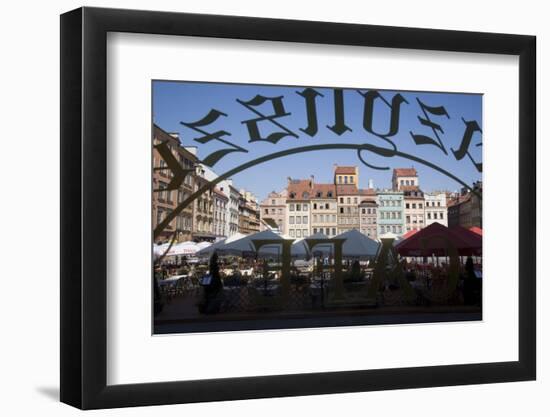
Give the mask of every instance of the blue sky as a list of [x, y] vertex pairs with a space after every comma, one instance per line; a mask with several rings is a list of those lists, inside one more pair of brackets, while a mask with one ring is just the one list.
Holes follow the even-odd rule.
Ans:
[[[232, 134], [223, 138], [248, 150], [248, 153], [235, 152], [227, 155], [211, 168], [220, 175], [247, 161], [282, 150], [311, 145], [341, 143], [370, 144], [387, 147], [383, 140], [365, 130], [363, 126], [364, 100], [356, 89], [344, 89], [344, 107], [345, 123], [352, 129], [339, 136], [326, 127], [334, 124], [334, 101], [332, 88], [313, 87], [324, 96], [316, 98], [319, 131], [312, 137], [301, 131], [307, 124], [305, 99], [296, 93], [306, 87], [296, 87], [188, 82], [153, 81], [153, 122], [168, 132], [178, 132], [183, 146], [197, 146], [199, 159], [227, 146], [215, 140], [203, 145], [193, 140], [203, 135], [179, 123], [198, 121], [215, 109], [228, 115], [203, 128], [207, 132], [224, 130]], [[468, 183], [481, 179], [481, 175], [467, 156], [458, 162], [451, 150], [460, 147], [465, 128], [462, 118], [477, 121], [482, 130], [482, 94], [469, 94], [390, 91], [378, 90], [389, 103], [396, 93], [400, 93], [408, 102], [401, 105], [399, 132], [391, 138], [399, 151], [411, 154], [436, 164]], [[322, 150], [287, 156], [258, 165], [233, 176], [235, 187], [250, 190], [261, 200], [272, 190], [281, 190], [286, 186], [287, 177], [304, 178], [314, 175], [316, 182], [332, 183], [333, 164], [359, 166], [360, 186], [366, 188], [370, 178], [377, 188], [390, 188], [392, 169], [386, 171], [376, 170], [363, 165], [354, 150]], [[249, 143], [250, 137], [245, 121], [258, 116], [236, 100], [249, 101], [257, 95], [272, 97], [283, 96], [283, 106], [289, 115], [275, 120], [299, 136], [285, 136], [275, 144], [265, 141]], [[414, 166], [418, 172], [420, 185], [424, 191], [445, 190], [460, 190], [461, 184], [430, 168], [399, 157], [386, 158], [363, 152], [366, 161], [375, 165], [393, 168]], [[448, 155], [434, 145], [416, 145], [409, 131], [435, 138], [432, 130], [420, 123], [417, 116], [424, 116], [416, 98], [429, 106], [444, 106], [450, 117], [430, 115], [431, 120], [439, 124], [444, 132], [439, 134]], [[382, 132], [388, 131], [390, 109], [378, 99], [374, 109], [374, 130]], [[481, 133], [475, 133], [469, 151], [476, 162], [481, 162], [482, 146], [474, 146], [482, 141]], [[259, 125], [263, 137], [282, 129], [263, 120]], [[267, 115], [273, 113], [273, 105], [269, 101], [255, 108]], [[359, 89], [364, 93], [373, 88], [366, 86]]]

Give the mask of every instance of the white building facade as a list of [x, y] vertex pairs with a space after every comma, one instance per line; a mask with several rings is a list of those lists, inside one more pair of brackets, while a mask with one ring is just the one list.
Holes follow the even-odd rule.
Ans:
[[424, 193], [425, 207], [425, 225], [428, 226], [433, 223], [437, 222], [445, 226], [448, 226], [447, 210], [446, 197], [446, 193], [443, 192], [439, 193]]

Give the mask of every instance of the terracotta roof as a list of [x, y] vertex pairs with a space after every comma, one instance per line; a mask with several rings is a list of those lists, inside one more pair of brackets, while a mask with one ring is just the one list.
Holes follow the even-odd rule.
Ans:
[[356, 174], [356, 167], [354, 166], [336, 166], [335, 173], [336, 174]]
[[352, 185], [348, 184], [346, 185], [337, 185], [336, 187], [337, 191], [337, 195], [357, 195], [359, 194], [359, 190], [357, 189], [356, 185]]
[[404, 185], [399, 187], [401, 191], [421, 191], [418, 186], [412, 185]]
[[[305, 179], [303, 180], [299, 179], [297, 180], [290, 180], [288, 184], [288, 194], [289, 198], [292, 198], [298, 200], [309, 199], [312, 195], [313, 191], [312, 187], [313, 183], [311, 179]], [[303, 195], [306, 193], [307, 197]], [[294, 195], [294, 197], [291, 196]]]
[[[333, 184], [314, 184], [312, 198], [330, 198], [327, 193], [331, 192], [332, 193], [332, 197], [336, 198], [336, 186]], [[318, 196], [318, 193], [320, 193], [320, 196]]]
[[376, 194], [376, 190], [371, 188], [367, 188], [369, 189], [359, 189], [359, 193], [360, 195], [371, 196], [375, 196]]
[[415, 168], [395, 168], [393, 171], [394, 176], [417, 176], [417, 172]]

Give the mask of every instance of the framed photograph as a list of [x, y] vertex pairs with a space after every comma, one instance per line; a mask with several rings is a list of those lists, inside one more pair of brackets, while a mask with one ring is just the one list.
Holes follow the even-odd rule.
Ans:
[[227, 16], [90, 8], [82, 8], [61, 15], [61, 401], [85, 409], [534, 380], [536, 375], [535, 37], [529, 36]]

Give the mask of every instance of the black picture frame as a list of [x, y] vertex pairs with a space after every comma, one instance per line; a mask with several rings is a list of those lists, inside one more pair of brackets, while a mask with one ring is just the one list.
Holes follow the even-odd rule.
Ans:
[[[536, 234], [536, 38], [531, 36], [287, 20], [162, 12], [91, 8], [81, 8], [61, 15], [61, 358], [61, 401], [83, 409], [89, 409], [337, 393], [532, 380], [536, 378]], [[278, 41], [515, 55], [519, 57], [519, 268], [519, 361], [506, 362], [264, 376], [107, 386], [107, 287], [106, 283], [107, 205], [107, 109], [106, 41], [108, 32], [119, 32]]]

